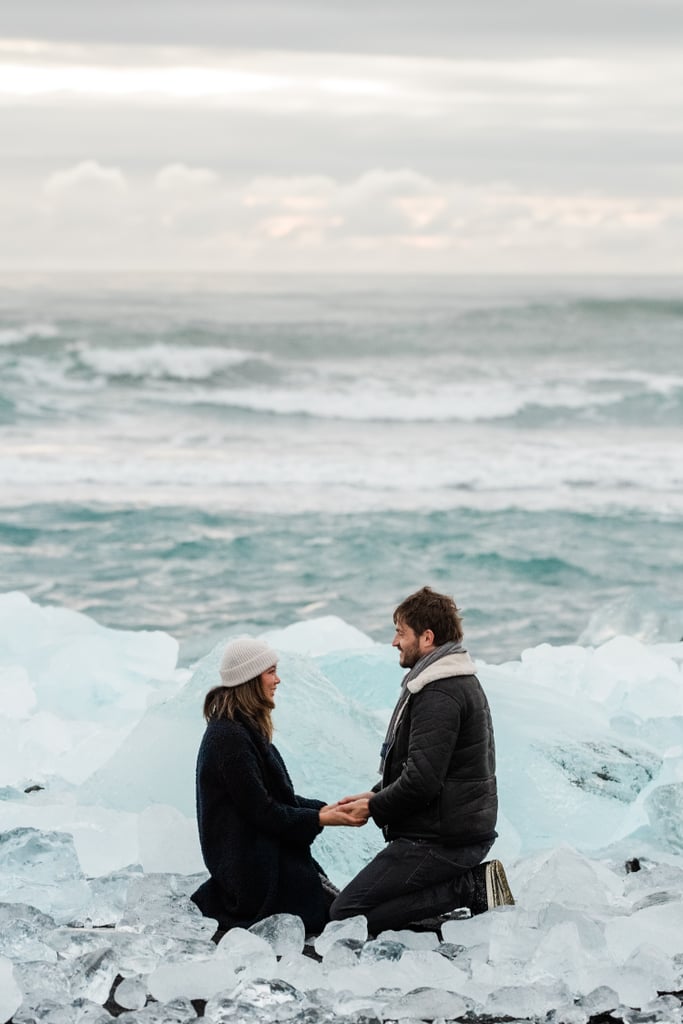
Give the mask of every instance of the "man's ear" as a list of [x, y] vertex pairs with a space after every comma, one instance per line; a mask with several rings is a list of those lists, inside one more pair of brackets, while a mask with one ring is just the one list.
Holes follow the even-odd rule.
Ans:
[[431, 629], [427, 629], [421, 634], [420, 639], [422, 645], [428, 648], [434, 646], [434, 634]]

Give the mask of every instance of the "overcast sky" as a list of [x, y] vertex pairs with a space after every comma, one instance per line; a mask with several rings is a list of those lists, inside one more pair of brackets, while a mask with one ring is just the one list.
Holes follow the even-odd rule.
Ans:
[[115, 0], [25, 0], [0, 13], [0, 269], [48, 268], [265, 270], [679, 272], [683, 269], [683, 5], [677, 0], [575, 0], [570, 4], [540, 0], [349, 1], [229, 0]]

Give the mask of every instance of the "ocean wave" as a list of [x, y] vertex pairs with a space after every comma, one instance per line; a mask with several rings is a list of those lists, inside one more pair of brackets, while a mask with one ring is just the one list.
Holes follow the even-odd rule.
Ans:
[[60, 331], [54, 324], [37, 322], [15, 327], [6, 327], [0, 328], [0, 346], [9, 346], [18, 345], [36, 339], [52, 339], [60, 336]]
[[172, 346], [161, 343], [135, 348], [92, 348], [82, 342], [72, 347], [80, 364], [100, 375], [112, 378], [130, 378], [135, 379], [197, 381], [208, 380], [216, 374], [253, 361], [267, 361], [267, 356], [241, 349], [209, 346]]
[[370, 387], [355, 383], [344, 390], [319, 381], [319, 386], [307, 387], [247, 388], [215, 389], [174, 396], [173, 400], [184, 405], [205, 404], [248, 412], [286, 417], [303, 417], [324, 420], [395, 423], [412, 422], [436, 423], [455, 422], [473, 423], [511, 419], [530, 409], [536, 408], [554, 412], [591, 410], [619, 403], [622, 394], [591, 392], [576, 386], [550, 383], [527, 386], [517, 381], [501, 382], [478, 380], [439, 388], [435, 386], [423, 389], [419, 394], [376, 384]]

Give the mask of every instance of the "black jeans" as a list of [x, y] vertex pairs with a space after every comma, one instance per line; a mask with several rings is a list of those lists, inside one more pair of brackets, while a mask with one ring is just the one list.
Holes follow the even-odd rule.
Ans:
[[425, 918], [449, 912], [457, 907], [470, 907], [474, 884], [472, 869], [482, 862], [492, 845], [492, 841], [465, 847], [452, 847], [400, 838], [392, 841], [343, 889], [330, 908], [330, 920], [339, 920], [356, 915], [366, 915], [369, 931], [375, 935], [386, 929], [398, 929]]

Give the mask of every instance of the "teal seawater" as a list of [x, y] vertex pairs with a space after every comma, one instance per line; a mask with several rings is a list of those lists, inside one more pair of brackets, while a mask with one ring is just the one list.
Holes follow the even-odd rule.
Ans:
[[6, 275], [0, 279], [0, 590], [20, 589], [39, 601], [78, 609], [111, 626], [166, 629], [180, 639], [185, 662], [203, 653], [227, 631], [268, 629], [319, 615], [336, 614], [382, 641], [391, 635], [391, 610], [403, 595], [426, 582], [452, 592], [464, 610], [468, 641], [475, 655], [490, 661], [516, 657], [528, 645], [574, 642], [600, 610], [617, 627], [677, 640], [683, 632], [680, 539], [683, 514], [683, 286], [678, 279], [259, 278]]
[[75, 608], [111, 626], [167, 630], [181, 641], [181, 661], [190, 662], [228, 633], [268, 630], [316, 616], [336, 614], [383, 643], [392, 638], [392, 608], [407, 593], [425, 583], [454, 594], [463, 611], [468, 643], [475, 656], [492, 663], [517, 657], [523, 649], [543, 643], [574, 644], [594, 613], [631, 603], [637, 609], [632, 621], [641, 628], [654, 615], [663, 639], [675, 639], [683, 605], [679, 586], [683, 565], [679, 522], [640, 515], [603, 516], [511, 510], [484, 513], [466, 508], [433, 513], [320, 514], [240, 516], [212, 514], [188, 508], [93, 509], [74, 505], [4, 508], [0, 544], [5, 589], [20, 589], [39, 602]]

